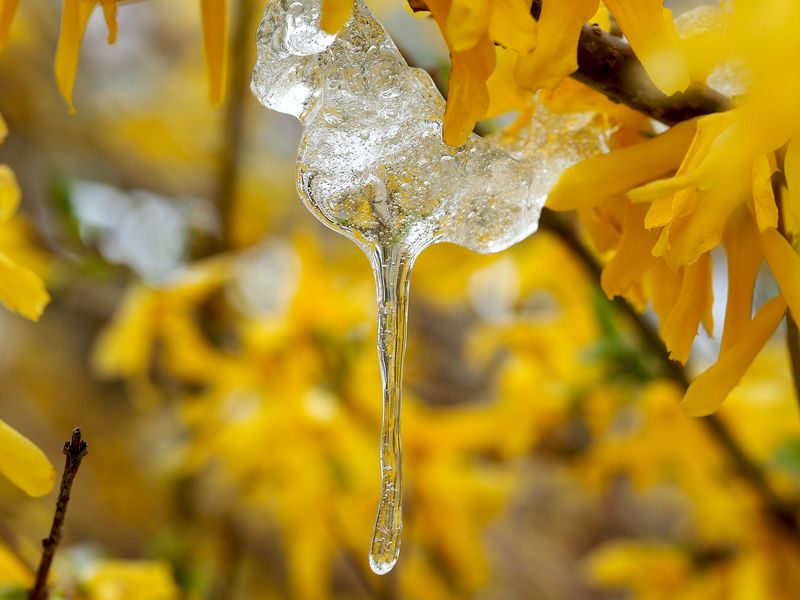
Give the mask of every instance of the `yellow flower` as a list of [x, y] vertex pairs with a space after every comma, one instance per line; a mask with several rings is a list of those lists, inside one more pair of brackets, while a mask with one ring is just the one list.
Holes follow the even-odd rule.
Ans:
[[642, 63], [649, 76], [657, 88], [667, 96], [683, 90], [689, 85], [689, 76], [687, 60], [680, 45], [670, 11], [662, 7], [662, 0], [602, 0], [613, 15], [618, 25], [627, 38], [633, 51]]
[[[791, 125], [782, 130], [774, 118], [760, 119], [758, 115], [769, 108], [750, 99], [737, 109], [685, 122], [652, 139], [591, 158], [565, 171], [548, 198], [548, 205], [557, 210], [578, 209], [584, 223], [597, 223], [599, 214], [613, 225], [611, 236], [598, 226], [589, 232], [600, 236], [600, 247], [616, 250], [602, 273], [602, 285], [608, 296], [623, 295], [642, 311], [649, 299], [660, 319], [659, 330], [672, 358], [686, 363], [700, 322], [711, 332], [711, 250], [724, 242], [728, 257], [729, 286], [721, 353], [718, 364], [698, 379], [688, 391], [684, 405], [691, 414], [706, 414], [716, 409], [734, 387], [777, 326], [786, 304], [800, 315], [800, 261], [790, 243], [776, 230], [779, 215], [771, 180], [777, 163], [773, 152], [786, 141]], [[782, 295], [764, 308], [754, 320], [751, 315], [755, 279], [764, 257], [780, 286]], [[786, 215], [792, 215], [792, 201], [796, 192], [796, 144], [790, 144], [785, 169], [789, 186]], [[613, 226], [621, 233], [613, 235]]]
[[577, 59], [577, 49], [579, 34], [584, 23], [596, 12], [599, 5], [598, 0], [579, 0], [567, 3], [544, 0], [540, 17], [538, 21], [538, 38], [535, 48], [519, 60], [516, 73], [517, 80], [521, 86], [533, 90], [542, 88], [553, 89], [567, 76], [578, 68]]
[[98, 4], [102, 5], [104, 15], [109, 32], [108, 39], [109, 44], [113, 44], [116, 40], [117, 31], [116, 12], [118, 0], [64, 0], [60, 34], [55, 57], [55, 73], [59, 90], [69, 106], [71, 112], [75, 112], [72, 97], [77, 70], [81, 43], [90, 15]]
[[48, 493], [53, 487], [55, 480], [55, 470], [43, 452], [29, 440], [0, 419], [0, 472], [26, 493], [32, 496], [41, 496]]
[[486, 116], [490, 101], [487, 81], [496, 68], [495, 43], [518, 54], [527, 51], [535, 43], [536, 24], [529, 11], [529, 6], [522, 0], [429, 0], [426, 5], [439, 27], [450, 50], [451, 64], [447, 106], [445, 114], [443, 137], [446, 143], [455, 146], [464, 143], [478, 120]]

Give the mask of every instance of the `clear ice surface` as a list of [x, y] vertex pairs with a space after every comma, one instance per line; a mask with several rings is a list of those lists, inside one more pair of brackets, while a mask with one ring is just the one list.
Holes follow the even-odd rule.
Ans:
[[320, 29], [320, 0], [269, 0], [257, 37], [258, 57], [252, 78], [252, 91], [267, 108], [296, 116], [303, 126], [296, 167], [298, 193], [311, 212], [326, 225], [356, 242], [369, 257], [376, 280], [378, 308], [378, 347], [383, 389], [383, 417], [380, 441], [381, 492], [370, 552], [370, 566], [375, 573], [384, 574], [393, 568], [399, 554], [402, 523], [402, 472], [399, 422], [410, 274], [417, 253], [435, 242], [451, 242], [481, 253], [501, 251], [534, 233], [547, 194], [565, 168], [604, 147], [603, 136], [588, 114], [555, 114], [538, 105], [530, 123], [515, 135], [494, 134], [483, 138], [473, 134], [462, 147], [449, 147], [441, 141], [445, 102], [426, 71], [408, 66], [382, 25], [373, 17], [361, 0], [356, 0], [353, 16], [336, 36]]

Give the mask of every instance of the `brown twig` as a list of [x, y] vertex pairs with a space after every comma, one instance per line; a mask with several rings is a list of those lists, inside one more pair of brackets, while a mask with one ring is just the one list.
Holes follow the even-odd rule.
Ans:
[[55, 553], [62, 537], [62, 531], [70, 498], [72, 485], [76, 476], [82, 460], [88, 452], [87, 443], [82, 438], [80, 429], [76, 427], [72, 433], [71, 439], [64, 443], [62, 453], [66, 455], [65, 469], [62, 478], [55, 512], [49, 536], [42, 540], [43, 550], [41, 561], [39, 565], [34, 586], [28, 596], [30, 600], [46, 600], [48, 596], [47, 579]]
[[[699, 420], [724, 452], [732, 466], [758, 497], [767, 518], [787, 534], [788, 538], [800, 547], [800, 524], [797, 519], [798, 507], [783, 500], [773, 489], [761, 468], [747, 455], [723, 421], [714, 414]], [[612, 302], [635, 329], [645, 350], [658, 359], [664, 375], [685, 391], [689, 385], [689, 379], [683, 366], [679, 363], [670, 359], [666, 347], [653, 326], [622, 297], [615, 297]], [[540, 222], [540, 228], [558, 237], [584, 265], [595, 283], [599, 284], [602, 266], [569, 225], [552, 210], [544, 208]]]

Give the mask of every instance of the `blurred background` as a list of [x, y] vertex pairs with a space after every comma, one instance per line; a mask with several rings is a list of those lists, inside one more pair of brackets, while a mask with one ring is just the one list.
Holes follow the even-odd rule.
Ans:
[[[293, 118], [264, 110], [248, 91], [261, 1], [232, 2], [229, 92], [222, 107], [209, 105], [197, 3], [157, 0], [119, 6], [120, 39], [109, 48], [101, 13], [93, 14], [83, 45], [72, 116], [51, 76], [61, 5], [51, 0], [24, 1], [0, 61], [0, 110], [10, 131], [0, 155], [18, 177], [24, 200], [18, 216], [0, 232], [7, 254], [44, 276], [53, 299], [38, 325], [0, 310], [0, 417], [36, 442], [61, 469], [60, 444], [78, 424], [91, 446], [76, 483], [55, 575], [57, 597], [111, 599], [407, 598], [412, 599], [790, 599], [800, 590], [800, 537], [768, 512], [754, 482], [701, 420], [685, 417], [678, 404], [682, 391], [618, 308], [607, 300], [572, 249], [545, 231], [499, 255], [481, 256], [444, 244], [425, 251], [414, 270], [404, 395], [405, 527], [401, 559], [391, 575], [377, 578], [368, 569], [367, 554], [378, 491], [379, 372], [375, 352], [374, 285], [367, 261], [351, 243], [324, 228], [301, 205], [294, 188], [294, 160], [300, 128]], [[800, 489], [800, 424], [782, 343], [767, 347], [718, 415], [773, 487], [790, 497]], [[0, 478], [0, 597], [17, 598], [39, 556], [39, 541], [48, 531], [56, 493], [33, 500]], [[448, 54], [432, 21], [411, 17], [402, 2], [370, 2], [409, 59], [441, 81], [447, 78]], [[700, 339], [700, 361], [689, 368], [697, 372], [717, 357], [716, 341]]]

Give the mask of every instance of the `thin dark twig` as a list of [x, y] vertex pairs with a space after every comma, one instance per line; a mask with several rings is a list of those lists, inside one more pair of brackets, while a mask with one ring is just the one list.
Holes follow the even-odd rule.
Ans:
[[34, 586], [28, 596], [30, 600], [46, 600], [48, 596], [47, 580], [54, 556], [62, 537], [62, 531], [70, 498], [72, 485], [76, 476], [82, 460], [88, 452], [87, 443], [82, 438], [80, 429], [76, 427], [72, 433], [71, 439], [64, 443], [62, 453], [66, 455], [65, 469], [62, 478], [55, 512], [49, 536], [42, 540], [43, 551]]
[[[797, 520], [798, 507], [783, 500], [773, 489], [760, 466], [747, 455], [724, 422], [714, 414], [699, 420], [724, 452], [731, 464], [759, 498], [766, 517], [786, 533], [788, 538], [800, 548], [800, 524]], [[615, 297], [612, 303], [624, 314], [639, 336], [644, 348], [660, 361], [664, 375], [684, 390], [688, 388], [690, 381], [684, 367], [679, 363], [670, 359], [666, 347], [653, 326], [622, 297]], [[552, 210], [544, 208], [540, 222], [540, 228], [558, 237], [582, 263], [590, 274], [593, 281], [599, 285], [602, 266], [570, 226]]]

